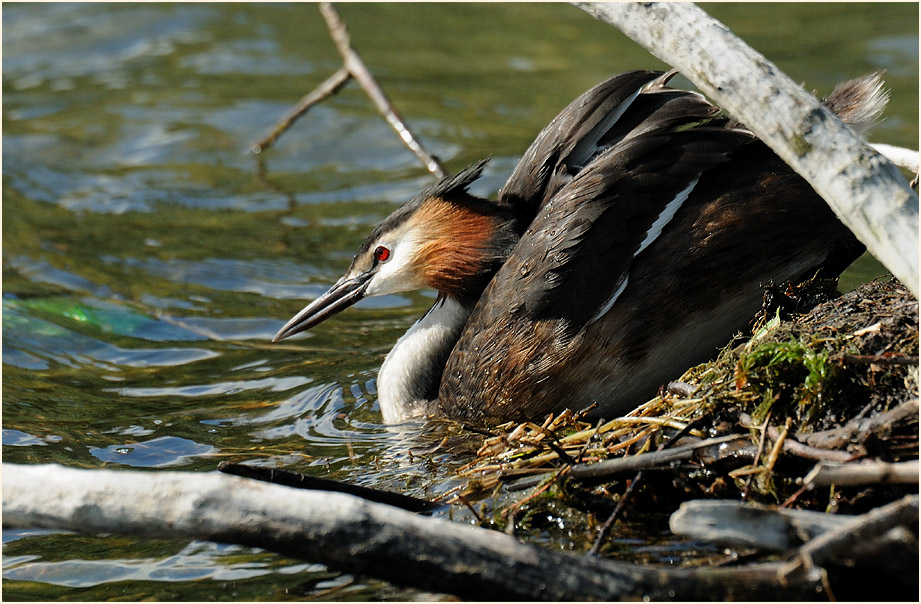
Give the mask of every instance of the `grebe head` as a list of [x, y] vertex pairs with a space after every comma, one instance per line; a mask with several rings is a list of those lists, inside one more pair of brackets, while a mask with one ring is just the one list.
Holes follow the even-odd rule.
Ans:
[[437, 290], [440, 297], [448, 296], [470, 307], [477, 300], [491, 277], [512, 250], [520, 235], [515, 218], [509, 207], [472, 196], [466, 191], [470, 184], [479, 177], [488, 160], [481, 160], [457, 174], [444, 179], [400, 207], [375, 228], [359, 249], [346, 273], [326, 292], [294, 316], [275, 336], [273, 341], [278, 341], [310, 328], [366, 297], [430, 288]]

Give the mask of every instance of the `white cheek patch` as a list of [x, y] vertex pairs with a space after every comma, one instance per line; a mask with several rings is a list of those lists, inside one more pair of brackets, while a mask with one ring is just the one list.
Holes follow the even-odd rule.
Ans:
[[366, 296], [382, 295], [402, 292], [422, 288], [421, 277], [412, 261], [415, 252], [416, 244], [414, 239], [410, 237], [403, 237], [399, 242], [392, 244], [383, 240], [378, 243], [390, 249], [391, 253], [387, 261], [379, 263], [377, 271], [371, 280], [365, 292]]

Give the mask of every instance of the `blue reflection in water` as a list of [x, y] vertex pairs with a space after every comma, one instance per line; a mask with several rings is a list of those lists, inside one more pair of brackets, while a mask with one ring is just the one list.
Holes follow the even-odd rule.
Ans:
[[207, 456], [217, 451], [214, 447], [197, 443], [188, 439], [171, 436], [166, 436], [144, 442], [119, 445], [112, 445], [105, 448], [90, 448], [89, 452], [100, 461], [136, 467], [166, 467], [182, 465], [190, 462], [190, 458]]

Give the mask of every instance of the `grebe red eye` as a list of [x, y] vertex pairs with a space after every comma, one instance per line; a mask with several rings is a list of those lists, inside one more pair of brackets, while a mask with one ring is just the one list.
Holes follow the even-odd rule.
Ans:
[[375, 250], [373, 255], [375, 260], [379, 262], [384, 262], [388, 260], [391, 254], [390, 249], [384, 246], [378, 246]]

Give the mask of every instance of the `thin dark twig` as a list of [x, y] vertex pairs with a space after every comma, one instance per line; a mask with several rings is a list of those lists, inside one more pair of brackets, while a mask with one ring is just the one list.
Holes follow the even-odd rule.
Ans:
[[625, 506], [626, 502], [630, 497], [635, 489], [637, 484], [641, 482], [644, 474], [642, 470], [636, 474], [623, 494], [616, 504], [615, 508], [606, 521], [598, 531], [598, 534], [592, 547], [587, 554], [590, 556], [597, 556], [606, 537], [609, 531]]
[[465, 430], [473, 433], [483, 435], [489, 437], [494, 437], [498, 435], [488, 430], [482, 429], [464, 424], [462, 424], [460, 429], [463, 431]]
[[339, 492], [348, 494], [375, 502], [389, 505], [415, 512], [430, 511], [440, 506], [439, 504], [398, 493], [390, 492], [332, 480], [311, 476], [276, 468], [267, 468], [222, 461], [217, 468], [220, 472], [255, 480], [277, 484], [293, 488]]
[[592, 441], [596, 438], [599, 431], [604, 422], [604, 419], [599, 419], [596, 425], [593, 433], [586, 441], [576, 457], [575, 460], [576, 463], [581, 463], [584, 455], [588, 449]]
[[[853, 460], [856, 456], [846, 451], [813, 447], [800, 442], [793, 437], [787, 436], [782, 443], [783, 450], [791, 454], [803, 458], [824, 461], [832, 461], [842, 463]], [[748, 414], [740, 413], [739, 418], [740, 425], [747, 428], [763, 429], [762, 442], [764, 434], [775, 442], [780, 438], [780, 432], [776, 427], [767, 425], [767, 419], [764, 426], [752, 426], [752, 419]], [[752, 465], [756, 466], [759, 460], [761, 449], [759, 447], [759, 453]]]
[[[644, 475], [644, 471], [640, 469], [636, 474], [620, 499], [609, 517], [599, 530], [596, 539], [588, 553], [589, 556], [597, 556], [608, 532], [613, 524], [619, 516], [636, 487], [642, 480]], [[704, 416], [688, 424], [664, 443], [656, 450], [660, 451], [666, 449], [671, 446], [680, 439], [698, 426], [702, 424], [706, 416]]]
[[426, 152], [376, 81], [359, 55], [351, 45], [350, 35], [344, 23], [331, 3], [320, 3], [319, 9], [327, 23], [332, 38], [350, 74], [361, 86], [380, 112], [397, 133], [403, 142], [424, 164], [429, 171], [439, 178], [444, 178], [445, 172], [439, 161], [433, 156]]
[[263, 138], [251, 145], [251, 151], [257, 154], [274, 144], [278, 137], [290, 127], [297, 119], [303, 115], [314, 105], [334, 94], [350, 79], [351, 75], [348, 69], [343, 66], [319, 85], [312, 91], [304, 96], [282, 119], [277, 122], [270, 132], [263, 136]]
[[[753, 426], [742, 423], [743, 427], [749, 428], [753, 427], [761, 432], [757, 451], [751, 467], [756, 468], [762, 455], [767, 437], [767, 429], [772, 411], [768, 411], [767, 415], [764, 422], [761, 426]], [[749, 490], [755, 474], [750, 474], [741, 493], [743, 501], [749, 499]]]
[[574, 466], [577, 462], [567, 453], [558, 445], [551, 440], [548, 440], [543, 443], [560, 457], [562, 461], [569, 466]]
[[598, 407], [598, 402], [593, 402], [588, 406], [581, 410], [575, 413], [573, 417], [574, 421], [579, 419]]
[[784, 501], [779, 507], [782, 508], [789, 508], [803, 493], [812, 488], [812, 485], [805, 484]]
[[473, 506], [462, 494], [459, 494], [455, 497], [468, 508], [477, 520], [480, 525], [484, 524], [482, 517], [477, 513]]
[[841, 358], [842, 362], [861, 363], [869, 363], [885, 365], [885, 364], [902, 365], [919, 365], [919, 355], [868, 355], [844, 354]]

